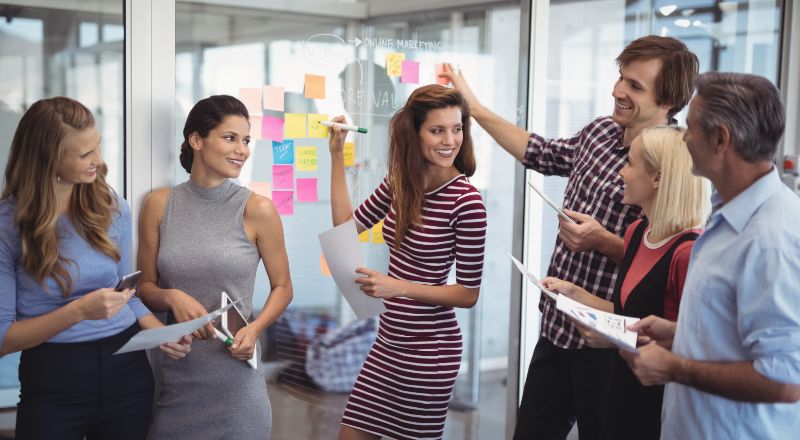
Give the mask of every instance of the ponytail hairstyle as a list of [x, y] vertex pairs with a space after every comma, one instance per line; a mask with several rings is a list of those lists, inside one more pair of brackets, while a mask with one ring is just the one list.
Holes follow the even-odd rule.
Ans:
[[[27, 274], [43, 286], [47, 277], [52, 277], [66, 298], [71, 293], [72, 281], [66, 265], [75, 263], [59, 255], [59, 239], [56, 227], [59, 215], [55, 189], [57, 168], [65, 154], [64, 140], [71, 133], [95, 127], [94, 117], [86, 107], [77, 101], [63, 96], [36, 101], [23, 115], [14, 135], [5, 172], [5, 186], [2, 193], [3, 201], [13, 196], [16, 203], [14, 221], [19, 230], [21, 245], [21, 264]], [[113, 220], [112, 215], [118, 209], [116, 194], [106, 182], [107, 166], [103, 163], [98, 163], [96, 180], [89, 184], [75, 184], [70, 200], [70, 220], [79, 234], [95, 249], [116, 261], [120, 260], [120, 253], [116, 245], [109, 237], [107, 232]]]
[[461, 118], [463, 133], [463, 140], [453, 165], [462, 173], [468, 177], [474, 174], [476, 167], [472, 140], [470, 132], [470, 115], [468, 105], [462, 94], [455, 89], [436, 84], [419, 87], [411, 95], [404, 106], [391, 118], [389, 130], [390, 138], [388, 168], [388, 179], [396, 215], [396, 224], [395, 243], [401, 243], [412, 224], [420, 224], [425, 193], [424, 180], [425, 160], [420, 150], [419, 131], [430, 110], [457, 107], [461, 112]]
[[194, 156], [194, 151], [189, 142], [189, 138], [193, 133], [197, 133], [201, 138], [206, 138], [211, 131], [223, 122], [225, 117], [233, 115], [243, 117], [249, 121], [249, 114], [245, 105], [238, 99], [232, 96], [226, 95], [214, 95], [197, 102], [193, 107], [189, 113], [183, 130], [184, 140], [181, 145], [180, 152], [180, 163], [187, 173], [191, 174], [191, 170]]

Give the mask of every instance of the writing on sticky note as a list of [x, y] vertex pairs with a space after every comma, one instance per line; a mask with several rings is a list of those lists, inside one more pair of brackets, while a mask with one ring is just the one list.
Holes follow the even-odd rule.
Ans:
[[273, 185], [274, 189], [294, 189], [294, 168], [290, 165], [272, 165], [272, 171]]
[[326, 260], [324, 256], [324, 254], [320, 254], [320, 267], [322, 275], [330, 277], [332, 276]]
[[355, 152], [355, 148], [354, 143], [350, 142], [344, 143], [344, 166], [354, 166]]
[[305, 78], [304, 97], [312, 99], [325, 99], [325, 76], [306, 74]]
[[363, 231], [362, 231], [358, 236], [360, 242], [364, 242], [365, 243], [369, 242], [370, 236], [370, 230], [368, 229]]
[[263, 100], [263, 108], [267, 110], [272, 110], [282, 112], [284, 111], [284, 87], [265, 85], [262, 90]]
[[402, 73], [402, 68], [401, 63], [405, 58], [405, 54], [403, 53], [392, 52], [387, 54], [386, 63], [386, 72], [389, 77], [400, 77]]
[[435, 65], [435, 75], [437, 83], [443, 85], [447, 85], [449, 84], [449, 80], [447, 78], [438, 76], [439, 74], [444, 72], [444, 65], [445, 64], [441, 63]]
[[276, 208], [277, 212], [281, 215], [293, 215], [294, 211], [293, 191], [279, 191], [277, 190], [272, 192], [272, 199], [273, 203]]
[[284, 140], [281, 142], [272, 142], [273, 156], [273, 164], [284, 164], [293, 165], [295, 160], [294, 147], [294, 140]]
[[257, 194], [267, 198], [272, 198], [271, 182], [261, 182], [251, 181], [248, 186], [250, 190]]
[[261, 88], [239, 88], [239, 100], [244, 104], [248, 111], [250, 115], [262, 113], [261, 98]]
[[383, 235], [383, 227], [384, 221], [382, 220], [376, 224], [372, 228], [372, 243], [380, 244], [385, 242]]
[[261, 138], [262, 123], [261, 116], [255, 115], [257, 116], [250, 116], [249, 120], [250, 122], [250, 131], [251, 141], [263, 139]]
[[298, 147], [295, 149], [296, 161], [296, 166], [298, 171], [317, 171], [317, 151], [316, 147], [310, 146], [305, 147]]
[[284, 137], [289, 139], [306, 138], [306, 114], [286, 113], [284, 116], [285, 120], [284, 131]]
[[414, 84], [419, 84], [419, 62], [414, 61], [405, 60], [401, 62], [401, 83]]
[[308, 138], [328, 138], [328, 127], [319, 123], [319, 121], [327, 121], [328, 119], [327, 115], [323, 114], [308, 114]]
[[273, 141], [281, 142], [283, 138], [284, 119], [266, 115], [262, 117], [262, 122], [261, 137], [264, 139], [269, 139]]
[[317, 182], [317, 178], [296, 178], [296, 184], [297, 198], [298, 202], [318, 202]]

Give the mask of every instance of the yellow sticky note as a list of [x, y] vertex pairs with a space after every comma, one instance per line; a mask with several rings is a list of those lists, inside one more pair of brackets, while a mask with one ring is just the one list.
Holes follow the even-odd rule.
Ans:
[[295, 147], [296, 170], [300, 171], [317, 171], [317, 148], [312, 146], [304, 146], [302, 147]]
[[402, 73], [402, 63], [405, 59], [405, 53], [387, 53], [386, 64], [386, 72], [389, 77], [400, 77]]
[[364, 243], [369, 242], [370, 236], [370, 230], [365, 230], [359, 234], [359, 241]]
[[306, 98], [317, 99], [325, 99], [325, 76], [306, 74], [305, 79], [304, 95]]
[[331, 277], [332, 276], [328, 266], [325, 258], [323, 254], [321, 254], [320, 257], [320, 261], [321, 273], [325, 276]]
[[384, 221], [382, 220], [376, 224], [372, 228], [372, 243], [380, 244], [385, 242], [382, 231], [383, 229], [383, 225]]
[[354, 162], [355, 150], [354, 143], [350, 142], [344, 144], [344, 166], [354, 166]]
[[306, 115], [297, 113], [285, 113], [284, 118], [284, 139], [291, 139], [306, 138]]
[[328, 116], [324, 114], [308, 114], [308, 138], [328, 138], [328, 127], [319, 123], [319, 121], [328, 121]]

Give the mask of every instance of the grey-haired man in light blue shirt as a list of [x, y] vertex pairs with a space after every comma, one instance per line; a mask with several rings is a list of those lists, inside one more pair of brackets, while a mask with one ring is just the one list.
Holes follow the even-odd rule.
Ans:
[[714, 210], [704, 233], [693, 247], [677, 324], [651, 316], [630, 327], [640, 333], [639, 354], [620, 352], [644, 385], [666, 384], [662, 414], [662, 439], [786, 438], [800, 433], [800, 227], [800, 199], [782, 183], [772, 161], [785, 125], [784, 112], [777, 88], [765, 78], [752, 75], [713, 72], [701, 75], [696, 81], [697, 93], [690, 103], [685, 140], [693, 161], [693, 173], [709, 178], [717, 191], [713, 198]]

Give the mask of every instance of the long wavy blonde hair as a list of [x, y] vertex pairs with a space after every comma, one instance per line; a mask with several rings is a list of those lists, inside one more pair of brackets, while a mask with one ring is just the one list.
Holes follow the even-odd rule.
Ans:
[[[94, 126], [96, 122], [90, 111], [79, 102], [66, 97], [56, 97], [36, 101], [23, 116], [14, 135], [5, 173], [5, 186], [2, 193], [2, 200], [12, 197], [16, 204], [14, 221], [19, 230], [21, 241], [21, 265], [27, 273], [44, 287], [47, 278], [52, 277], [66, 298], [71, 291], [73, 282], [66, 265], [75, 263], [60, 255], [57, 222], [59, 215], [55, 189], [57, 168], [64, 155], [64, 139], [71, 132], [84, 130]], [[96, 180], [90, 184], [75, 184], [71, 197], [69, 211], [70, 219], [76, 230], [92, 247], [116, 261], [120, 260], [120, 253], [116, 245], [109, 237], [107, 232], [112, 222], [113, 213], [118, 209], [116, 195], [106, 182], [107, 167], [103, 164], [98, 164]]]

